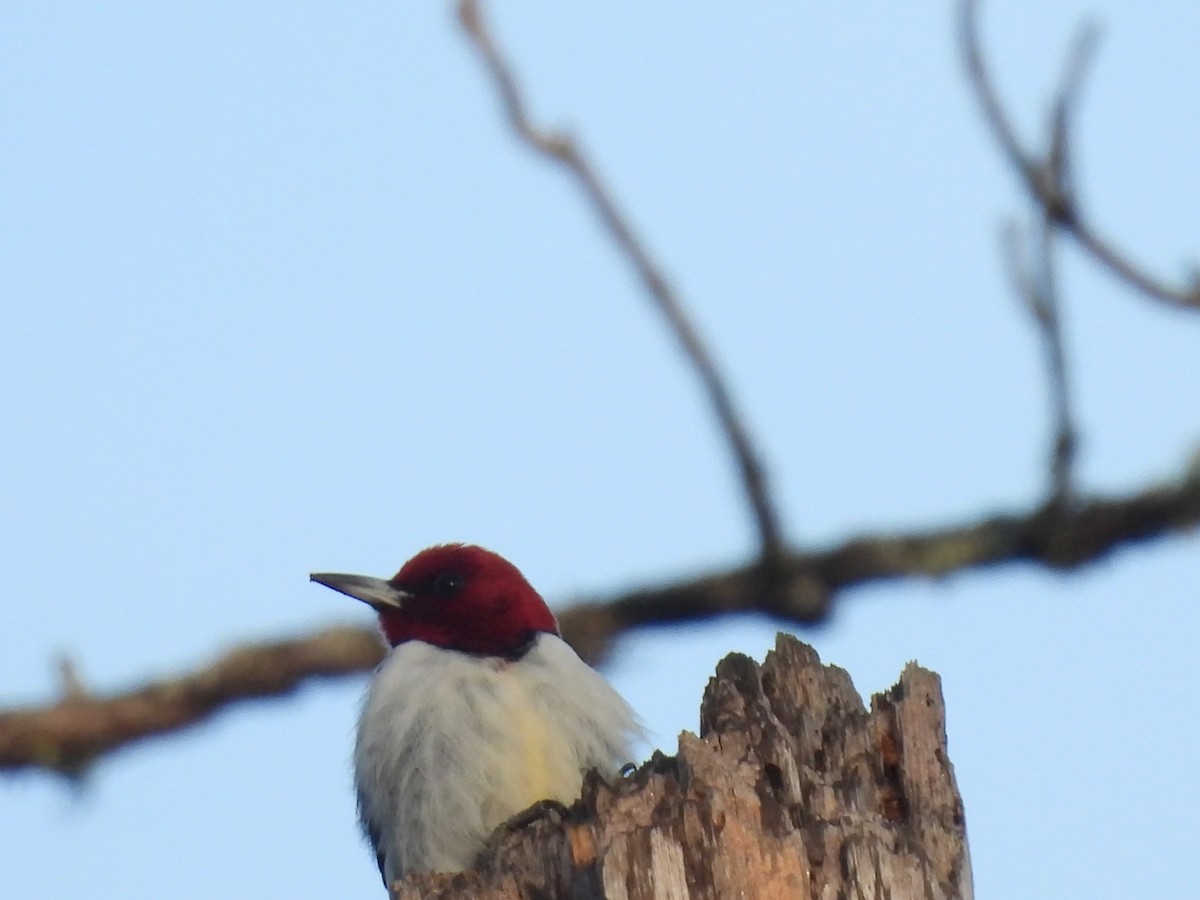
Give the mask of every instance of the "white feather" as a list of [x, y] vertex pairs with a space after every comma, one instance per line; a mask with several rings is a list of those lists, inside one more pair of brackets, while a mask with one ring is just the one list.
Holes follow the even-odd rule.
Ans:
[[568, 804], [579, 798], [583, 773], [594, 767], [610, 779], [629, 758], [630, 743], [642, 731], [635, 715], [611, 686], [558, 637], [543, 632], [524, 656], [515, 661], [466, 654], [411, 640], [394, 648], [379, 668], [365, 700], [355, 752], [355, 773], [362, 824], [374, 841], [387, 883], [411, 871], [457, 871], [470, 866], [497, 825], [541, 799], [553, 799]]

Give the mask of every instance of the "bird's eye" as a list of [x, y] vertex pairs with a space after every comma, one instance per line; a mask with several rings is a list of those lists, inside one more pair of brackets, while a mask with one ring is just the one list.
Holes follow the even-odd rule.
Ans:
[[443, 597], [450, 597], [457, 593], [462, 588], [464, 581], [463, 577], [457, 573], [453, 572], [443, 572], [435, 576], [431, 584], [432, 591], [436, 596]]

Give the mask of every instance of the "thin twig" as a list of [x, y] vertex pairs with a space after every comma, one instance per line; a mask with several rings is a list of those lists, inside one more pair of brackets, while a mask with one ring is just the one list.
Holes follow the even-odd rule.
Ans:
[[[1039, 216], [1037, 226], [1026, 236], [1014, 222], [1005, 229], [1003, 240], [1014, 288], [1031, 315], [1041, 337], [1048, 381], [1054, 434], [1050, 459], [1050, 492], [1052, 506], [1064, 508], [1072, 502], [1074, 492], [1073, 469], [1077, 446], [1077, 433], [1071, 404], [1055, 264], [1053, 225], [1045, 214]], [[1023, 245], [1029, 245], [1029, 253], [1023, 251]]]
[[[1200, 465], [1193, 464], [1178, 482], [1119, 497], [1094, 499], [1060, 510], [1044, 507], [910, 533], [864, 535], [827, 549], [789, 555], [782, 563], [789, 604], [775, 603], [761, 593], [758, 569], [750, 566], [578, 603], [563, 610], [559, 617], [564, 636], [588, 661], [602, 662], [622, 635], [637, 629], [733, 615], [764, 614], [790, 625], [820, 621], [829, 614], [833, 600], [850, 588], [884, 580], [937, 578], [1022, 561], [1061, 571], [1101, 561], [1116, 549], [1200, 526]], [[316, 679], [356, 675], [372, 670], [384, 652], [375, 628], [337, 628], [292, 641], [246, 645], [193, 672], [114, 694], [65, 697], [50, 705], [0, 711], [0, 771], [37, 770], [72, 776], [86, 768], [92, 761], [136, 741], [193, 726], [240, 702], [289, 693]]]
[[[1055, 222], [1052, 208], [1036, 203], [1036, 222], [1025, 239], [1014, 224], [1007, 229], [1006, 242], [1010, 266], [1018, 295], [1022, 297], [1041, 335], [1049, 387], [1054, 435], [1050, 460], [1050, 494], [1052, 507], [1063, 509], [1073, 501], [1073, 468], [1077, 444], [1077, 432], [1073, 418], [1065, 353], [1056, 261]], [[1096, 29], [1088, 27], [1081, 30], [1066, 70], [1050, 116], [1048, 145], [1043, 163], [1039, 164], [1045, 183], [1055, 187], [1056, 196], [1064, 198], [1067, 206], [1074, 208], [1074, 196], [1070, 149], [1071, 119], [1096, 38]], [[1028, 255], [1020, 250], [1023, 239], [1029, 245]]]
[[[1055, 225], [1071, 235], [1093, 258], [1129, 285], [1147, 296], [1181, 309], [1200, 309], [1200, 280], [1194, 277], [1184, 287], [1174, 287], [1148, 273], [1097, 233], [1095, 229], [1080, 213], [1068, 179], [1072, 169], [1068, 157], [1065, 126], [1054, 131], [1062, 142], [1052, 145], [1048, 160], [1042, 161], [1023, 147], [1002, 105], [985, 65], [978, 33], [978, 0], [959, 0], [960, 40], [966, 68], [990, 129], [1010, 162], [1019, 173], [1027, 188]], [[1094, 49], [1096, 30], [1086, 25], [1076, 41], [1055, 106], [1065, 123], [1068, 110], [1080, 90], [1084, 71]]]
[[461, 24], [480, 54], [495, 85], [510, 125], [521, 140], [534, 151], [563, 166], [572, 176], [618, 247], [632, 265], [657, 308], [661, 311], [700, 380], [737, 461], [743, 485], [757, 526], [763, 562], [769, 565], [783, 557], [784, 548], [774, 504], [770, 498], [763, 466], [713, 359], [687, 315], [679, 297], [647, 250], [584, 154], [570, 136], [544, 130], [532, 122], [513, 72], [485, 23], [476, 0], [461, 0], [458, 8]]
[[1047, 171], [1050, 182], [1057, 185], [1062, 193], [1070, 199], [1071, 206], [1075, 207], [1074, 177], [1070, 147], [1072, 117], [1078, 105], [1087, 70], [1094, 56], [1100, 33], [1098, 26], [1089, 20], [1082, 25], [1076, 35], [1074, 44], [1069, 54], [1051, 112], [1049, 146], [1043, 166]]
[[1052, 501], [1060, 506], [1074, 502], [1073, 467], [1077, 446], [1077, 434], [1070, 397], [1070, 387], [1066, 360], [1056, 268], [1053, 225], [1048, 216], [1044, 216], [1039, 224], [1040, 295], [1045, 314], [1039, 318], [1050, 387], [1051, 413], [1055, 431], [1051, 460], [1051, 483]]

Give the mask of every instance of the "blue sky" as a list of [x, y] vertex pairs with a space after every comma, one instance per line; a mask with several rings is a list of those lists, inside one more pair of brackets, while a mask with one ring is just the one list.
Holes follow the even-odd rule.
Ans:
[[[555, 604], [744, 561], [755, 538], [728, 456], [694, 382], [638, 287], [566, 180], [514, 144], [448, 6], [439, 3], [87, 4], [8, 5], [0, 13], [0, 253], [3, 257], [0, 480], [0, 704], [36, 702], [54, 695], [53, 658], [67, 652], [96, 691], [195, 666], [236, 641], [296, 634], [330, 622], [363, 621], [368, 611], [305, 582], [314, 569], [389, 574], [421, 546], [452, 539], [482, 543], [508, 555]], [[819, 546], [864, 530], [922, 527], [1035, 503], [1044, 487], [1048, 424], [1038, 341], [1007, 285], [996, 232], [1024, 201], [983, 127], [962, 76], [949, 4], [642, 4], [498, 4], [490, 14], [541, 122], [566, 126], [581, 139], [694, 313], [753, 428], [793, 541]], [[1197, 538], [1184, 534], [1067, 576], [1020, 567], [847, 593], [831, 625], [801, 634], [868, 693], [889, 687], [910, 658], [942, 673], [951, 752], [966, 805], [977, 895], [1024, 898], [1185, 896], [1200, 792], [1188, 706], [1200, 676]], [[102, 763], [79, 794], [43, 776], [0, 781], [0, 881], [18, 897], [381, 896], [373, 861], [354, 829], [349, 754], [361, 681], [240, 708], [193, 732], [130, 749]], [[1091, 12], [1105, 27], [1075, 135], [1084, 205], [1103, 231], [1155, 271], [1178, 280], [1200, 251], [1196, 58], [1200, 58], [1200, 9], [1187, 2], [1137, 3], [989, 3], [983, 29], [992, 67], [1024, 135], [1035, 138], [1075, 22]], [[1134, 297], [1072, 250], [1062, 256], [1069, 353], [1084, 441], [1078, 474], [1086, 489], [1112, 494], [1176, 475], [1199, 443], [1200, 319]], [[699, 697], [717, 659], [734, 649], [762, 658], [777, 626], [753, 619], [647, 632], [628, 639], [607, 672], [669, 750], [679, 729], [695, 728]]]

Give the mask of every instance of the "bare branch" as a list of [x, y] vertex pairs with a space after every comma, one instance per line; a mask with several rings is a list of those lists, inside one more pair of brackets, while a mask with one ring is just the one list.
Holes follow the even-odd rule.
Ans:
[[128, 692], [104, 696], [90, 695], [68, 681], [62, 699], [49, 706], [0, 711], [0, 769], [40, 768], [73, 778], [82, 775], [96, 758], [147, 737], [171, 733], [203, 722], [219, 710], [244, 700], [278, 696], [293, 692], [308, 680], [346, 675], [371, 670], [384, 655], [378, 635], [367, 628], [331, 628], [303, 638], [269, 643], [250, 644], [231, 650], [206, 667], [179, 677], [152, 682]]
[[1083, 74], [1094, 49], [1096, 30], [1091, 26], [1085, 27], [1077, 39], [1054, 105], [1051, 145], [1044, 161], [1023, 147], [1003, 107], [984, 63], [978, 32], [978, 0], [959, 0], [960, 41], [970, 82], [975, 90], [987, 123], [1011, 164], [1018, 171], [1031, 195], [1056, 227], [1071, 235], [1096, 260], [1132, 287], [1148, 296], [1177, 308], [1200, 309], [1200, 279], [1194, 277], [1184, 287], [1174, 287], [1151, 275], [1099, 234], [1080, 213], [1069, 177], [1072, 170], [1069, 157], [1068, 119], [1081, 87]]
[[1068, 55], [1061, 83], [1055, 100], [1050, 118], [1050, 141], [1044, 166], [1048, 173], [1048, 180], [1060, 186], [1060, 190], [1075, 203], [1071, 153], [1069, 143], [1071, 135], [1071, 119], [1078, 105], [1084, 77], [1094, 55], [1099, 37], [1099, 28], [1093, 22], [1085, 22], [1077, 34], [1072, 51]]
[[[1073, 469], [1077, 446], [1077, 433], [1071, 404], [1054, 255], [1053, 225], [1044, 214], [1027, 237], [1014, 222], [1004, 232], [1004, 244], [1015, 289], [1030, 312], [1041, 336], [1049, 386], [1054, 434], [1050, 462], [1050, 487], [1051, 505], [1061, 507], [1069, 506], [1073, 499]], [[1028, 254], [1021, 249], [1023, 241], [1030, 246]]]
[[716, 364], [687, 315], [680, 298], [646, 248], [585, 155], [570, 136], [544, 130], [531, 121], [515, 77], [485, 23], [477, 0], [460, 0], [459, 19], [487, 67], [514, 133], [532, 150], [566, 168], [624, 256], [634, 268], [655, 306], [661, 311], [700, 380], [737, 461], [743, 485], [757, 525], [763, 563], [769, 567], [783, 555], [784, 548], [774, 504], [770, 497], [762, 464]]
[[662, 587], [632, 591], [607, 602], [584, 603], [568, 608], [559, 619], [565, 635], [587, 660], [603, 660], [611, 648], [609, 642], [631, 629], [706, 619], [728, 614], [760, 613], [785, 623], [806, 624], [822, 621], [831, 611], [833, 598], [847, 589], [883, 580], [934, 578], [1016, 562], [1027, 562], [1058, 570], [1071, 570], [1100, 560], [1120, 547], [1200, 526], [1200, 466], [1180, 481], [1120, 498], [1094, 498], [1063, 510], [1052, 504], [1020, 514], [1007, 514], [922, 532], [860, 536], [826, 550], [790, 553], [784, 564], [786, 587], [783, 603], [766, 600], [756, 590], [755, 570], [748, 566]]
[[[635, 629], [695, 621], [733, 614], [763, 614], [789, 624], [817, 623], [828, 615], [834, 598], [846, 589], [880, 580], [934, 578], [1008, 563], [1028, 562], [1055, 569], [1073, 569], [1102, 559], [1119, 547], [1157, 538], [1200, 525], [1200, 465], [1194, 465], [1181, 481], [1124, 497], [1095, 499], [1060, 510], [1051, 506], [920, 532], [863, 536], [824, 550], [788, 554], [781, 563], [786, 591], [763, 594], [757, 564], [661, 586], [633, 590], [611, 599], [583, 602], [565, 609], [559, 618], [565, 638], [590, 662], [603, 661], [621, 635]], [[108, 696], [74, 693], [48, 706], [0, 711], [0, 770], [40, 769], [70, 776], [79, 774], [94, 760], [127, 744], [203, 722], [220, 709], [245, 700], [288, 694], [310, 679], [366, 673], [382, 658], [382, 647], [373, 628], [333, 628], [301, 639], [239, 647], [198, 671]]]

